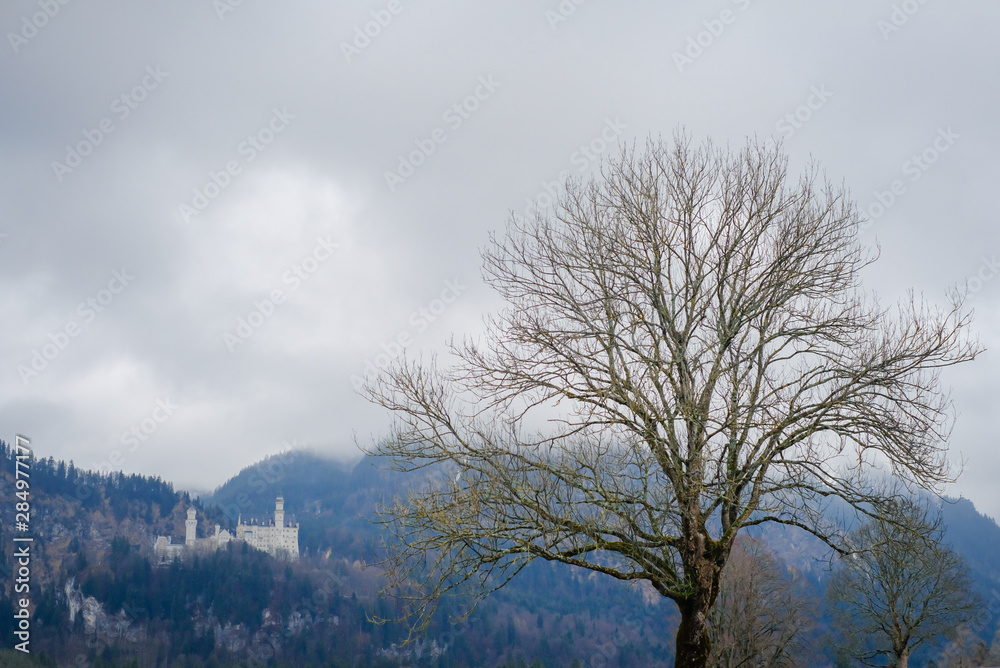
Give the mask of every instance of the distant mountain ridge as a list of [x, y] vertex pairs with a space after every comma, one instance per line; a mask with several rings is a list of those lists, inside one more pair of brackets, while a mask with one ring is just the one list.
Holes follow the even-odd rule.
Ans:
[[[547, 563], [532, 564], [506, 588], [492, 597], [463, 625], [451, 627], [445, 618], [460, 609], [448, 600], [423, 645], [400, 647], [406, 629], [399, 625], [374, 626], [371, 616], [392, 616], [392, 602], [374, 596], [381, 583], [375, 567], [383, 544], [379, 527], [370, 523], [376, 501], [392, 497], [421, 478], [385, 470], [368, 457], [351, 466], [306, 450], [288, 450], [245, 468], [211, 493], [194, 499], [159, 478], [94, 473], [48, 459], [33, 462], [32, 510], [38, 532], [35, 626], [39, 645], [64, 666], [83, 656], [97, 668], [98, 653], [108, 665], [172, 666], [182, 655], [186, 665], [245, 665], [255, 657], [273, 657], [279, 666], [342, 666], [509, 666], [538, 659], [546, 666], [601, 661], [610, 666], [669, 666], [672, 660], [673, 604], [657, 596], [594, 574]], [[235, 526], [237, 519], [269, 519], [277, 495], [284, 495], [287, 521], [299, 522], [302, 562], [291, 566], [240, 548], [165, 569], [149, 568], [148, 555], [155, 534], [183, 536], [185, 508], [193, 504], [210, 525]], [[1000, 526], [977, 511], [971, 501], [958, 498], [942, 505], [948, 541], [968, 562], [995, 626], [1000, 604]], [[819, 592], [827, 574], [822, 545], [803, 531], [771, 526], [761, 533], [770, 548], [791, 572], [806, 577]], [[0, 570], [6, 589], [0, 600], [0, 633], [10, 624], [11, 526], [0, 524]], [[9, 448], [0, 441], [0, 493], [12, 499], [13, 479]], [[360, 657], [357, 662], [337, 663], [343, 657]], [[86, 646], [97, 638], [101, 653]], [[70, 607], [79, 611], [70, 624]]]

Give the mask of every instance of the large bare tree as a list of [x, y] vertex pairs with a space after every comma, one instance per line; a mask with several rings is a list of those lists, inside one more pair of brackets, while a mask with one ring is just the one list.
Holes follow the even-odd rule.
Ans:
[[913, 651], [944, 638], [951, 638], [962, 628], [978, 619], [983, 604], [973, 592], [967, 569], [961, 557], [941, 542], [943, 535], [941, 519], [912, 499], [886, 509], [882, 516], [871, 519], [851, 534], [852, 551], [842, 558], [827, 587], [827, 599], [831, 608], [833, 623], [842, 639], [839, 645], [865, 665], [906, 668]]
[[430, 613], [438, 596], [472, 581], [480, 597], [502, 586], [534, 558], [595, 570], [625, 581], [646, 581], [680, 608], [676, 666], [703, 667], [711, 654], [707, 617], [719, 591], [720, 577], [739, 530], [768, 521], [796, 525], [837, 546], [838, 534], [822, 521], [822, 501], [836, 496], [864, 512], [876, 512], [883, 495], [863, 483], [865, 467], [879, 462], [918, 486], [933, 487], [950, 479], [943, 442], [952, 421], [950, 403], [938, 387], [941, 368], [974, 358], [979, 347], [966, 336], [968, 317], [956, 303], [941, 311], [911, 299], [894, 310], [885, 309], [859, 289], [859, 272], [874, 259], [859, 241], [860, 214], [845, 192], [821, 180], [813, 168], [792, 182], [781, 149], [750, 141], [742, 150], [724, 151], [679, 135], [671, 142], [650, 139], [645, 150], [627, 149], [588, 184], [572, 182], [552, 212], [529, 219], [512, 216], [505, 234], [495, 235], [483, 254], [485, 279], [509, 305], [488, 321], [485, 335], [452, 344], [453, 366], [403, 360], [366, 386], [369, 398], [396, 414], [391, 433], [371, 449], [403, 471], [432, 466], [441, 473], [433, 483], [383, 509], [381, 517], [397, 540], [388, 562], [389, 586], [405, 585], [419, 615]]

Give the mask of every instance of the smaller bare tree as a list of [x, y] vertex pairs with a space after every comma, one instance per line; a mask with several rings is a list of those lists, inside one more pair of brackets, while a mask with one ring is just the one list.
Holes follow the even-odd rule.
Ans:
[[807, 664], [801, 661], [811, 649], [808, 635], [815, 625], [815, 607], [812, 601], [789, 574], [778, 558], [758, 539], [739, 537], [723, 572], [719, 595], [709, 618], [710, 637], [713, 646], [710, 664], [713, 668], [778, 668]]
[[998, 625], [995, 632], [992, 637], [989, 648], [983, 660], [983, 665], [993, 667], [1000, 666], [1000, 625]]
[[963, 625], [955, 631], [954, 636], [938, 658], [936, 664], [937, 668], [979, 668], [983, 666], [995, 666], [996, 664], [988, 661], [987, 655], [988, 651], [986, 644], [968, 625]]
[[980, 606], [970, 584], [967, 568], [960, 556], [941, 543], [942, 533], [941, 519], [913, 500], [889, 507], [886, 515], [869, 521], [853, 532], [854, 552], [842, 558], [828, 584], [827, 595], [835, 631], [842, 636], [842, 647], [865, 665], [906, 668], [910, 656], [917, 649], [953, 635], [956, 629], [977, 619]]

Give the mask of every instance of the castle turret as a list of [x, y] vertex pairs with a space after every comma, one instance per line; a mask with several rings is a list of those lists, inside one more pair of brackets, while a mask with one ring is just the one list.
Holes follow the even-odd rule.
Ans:
[[284, 526], [283, 496], [278, 496], [276, 500], [275, 521], [275, 526], [280, 529]]
[[185, 538], [185, 543], [191, 545], [195, 544], [196, 538], [196, 529], [197, 525], [196, 512], [196, 508], [192, 507], [187, 510], [187, 519], [185, 522], [186, 531]]

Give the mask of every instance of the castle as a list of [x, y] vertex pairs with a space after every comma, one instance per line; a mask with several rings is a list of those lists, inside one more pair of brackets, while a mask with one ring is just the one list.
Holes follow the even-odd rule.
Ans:
[[244, 541], [256, 548], [267, 552], [273, 556], [280, 558], [286, 558], [293, 561], [298, 559], [299, 555], [298, 542], [298, 525], [284, 526], [284, 520], [283, 497], [279, 496], [276, 500], [275, 517], [271, 525], [244, 524], [240, 516], [236, 532], [236, 539]]
[[187, 518], [185, 522], [185, 543], [173, 543], [171, 536], [157, 536], [154, 543], [154, 553], [160, 563], [169, 562], [183, 557], [187, 551], [214, 551], [234, 540], [240, 540], [275, 557], [295, 561], [299, 558], [298, 539], [298, 525], [285, 526], [284, 519], [283, 496], [276, 498], [275, 518], [272, 524], [243, 523], [240, 515], [235, 537], [227, 530], [220, 530], [220, 525], [216, 524], [214, 535], [204, 538], [197, 538], [197, 510], [192, 507], [187, 510]]

